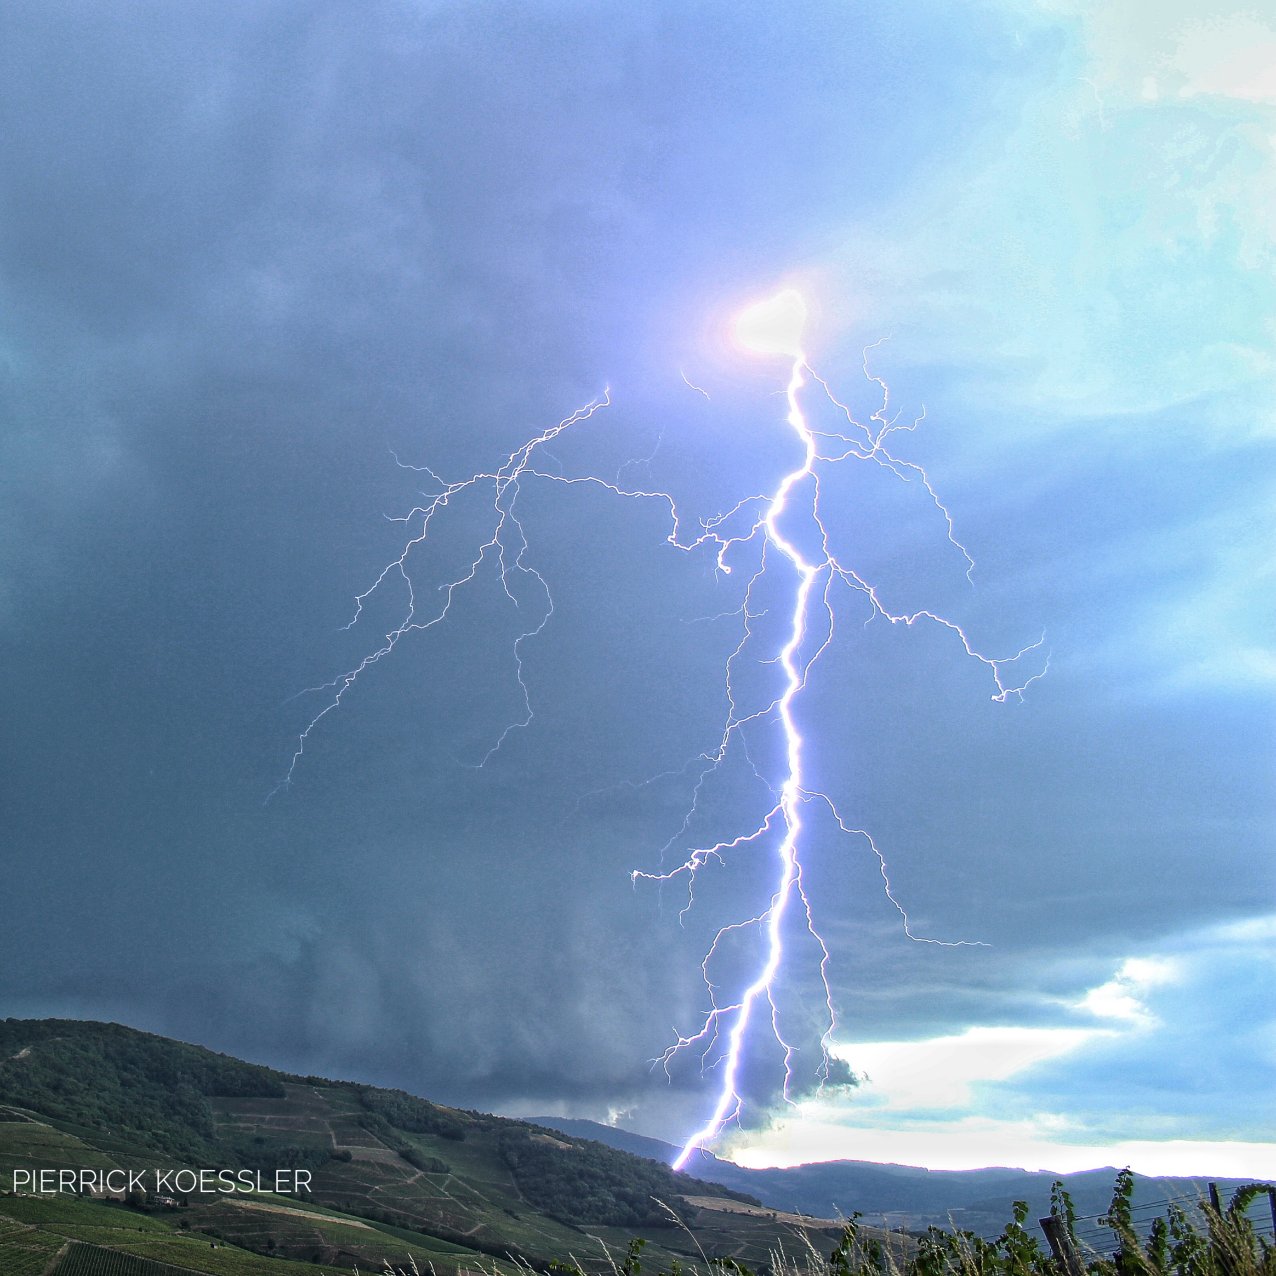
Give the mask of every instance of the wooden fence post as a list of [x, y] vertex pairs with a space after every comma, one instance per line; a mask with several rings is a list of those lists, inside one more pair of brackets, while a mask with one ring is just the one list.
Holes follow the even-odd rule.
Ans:
[[1085, 1268], [1068, 1232], [1065, 1221], [1053, 1215], [1039, 1218], [1039, 1224], [1049, 1244], [1062, 1276], [1086, 1276]]

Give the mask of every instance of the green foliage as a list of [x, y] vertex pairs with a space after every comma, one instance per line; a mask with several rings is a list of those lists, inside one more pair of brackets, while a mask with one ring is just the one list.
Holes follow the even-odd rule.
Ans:
[[235, 1139], [223, 1139], [219, 1155], [222, 1160], [232, 1159], [237, 1168], [267, 1172], [278, 1170], [318, 1169], [335, 1157], [331, 1150], [316, 1146], [303, 1147], [290, 1144], [259, 1144], [254, 1140], [241, 1138]]
[[1062, 1181], [1056, 1180], [1053, 1184], [1051, 1190], [1051, 1215], [1063, 1222], [1069, 1241], [1076, 1244], [1076, 1212], [1072, 1197], [1064, 1188]]
[[632, 1156], [590, 1141], [571, 1141], [531, 1127], [516, 1127], [502, 1131], [498, 1147], [525, 1198], [538, 1209], [569, 1225], [602, 1225], [623, 1227], [668, 1226], [668, 1216], [656, 1202], [669, 1201], [686, 1194], [747, 1199], [716, 1184], [711, 1184], [674, 1172], [658, 1162]]
[[[378, 1112], [369, 1111], [359, 1115], [359, 1125], [366, 1129], [410, 1164], [425, 1173], [447, 1174], [450, 1168], [446, 1162], [439, 1158], [425, 1153], [415, 1145], [402, 1137], [393, 1124]], [[333, 1153], [331, 1159], [352, 1160], [348, 1152], [344, 1156]]]
[[[1203, 1225], [1194, 1225], [1185, 1209], [1169, 1204], [1166, 1215], [1153, 1221], [1143, 1241], [1134, 1226], [1132, 1207], [1133, 1176], [1127, 1169], [1118, 1175], [1110, 1207], [1101, 1222], [1111, 1230], [1120, 1247], [1112, 1256], [1076, 1254], [1081, 1269], [1089, 1276], [1276, 1276], [1276, 1246], [1257, 1234], [1246, 1214], [1247, 1207], [1270, 1190], [1266, 1184], [1251, 1184], [1237, 1191], [1226, 1211], [1203, 1206]], [[764, 1276], [1062, 1276], [1060, 1267], [1029, 1230], [1027, 1204], [1015, 1202], [1012, 1218], [994, 1241], [966, 1232], [930, 1228], [910, 1252], [889, 1252], [881, 1233], [868, 1232], [854, 1214], [828, 1260], [812, 1250], [801, 1263], [777, 1255]], [[1052, 1195], [1052, 1215], [1063, 1223], [1069, 1243], [1076, 1247], [1075, 1213], [1068, 1195], [1058, 1183]], [[755, 1276], [749, 1268], [734, 1259], [705, 1259], [709, 1276]], [[641, 1242], [634, 1242], [620, 1263], [612, 1262], [613, 1276], [639, 1276]], [[554, 1267], [568, 1276], [589, 1276], [578, 1263]], [[652, 1276], [684, 1276], [676, 1261], [669, 1270]]]
[[458, 1113], [398, 1090], [389, 1090], [366, 1087], [359, 1091], [359, 1101], [367, 1111], [377, 1115], [399, 1130], [415, 1133], [436, 1135], [450, 1140], [463, 1141], [466, 1136], [465, 1121]]
[[407, 1162], [424, 1173], [431, 1174], [447, 1174], [450, 1170], [448, 1163], [437, 1157], [426, 1154], [409, 1145], [404, 1148], [400, 1153]]
[[1251, 1184], [1238, 1189], [1225, 1211], [1203, 1203], [1204, 1230], [1193, 1223], [1187, 1211], [1177, 1204], [1169, 1204], [1166, 1216], [1152, 1221], [1146, 1240], [1141, 1240], [1134, 1225], [1131, 1204], [1134, 1176], [1127, 1168], [1119, 1173], [1108, 1213], [1099, 1221], [1112, 1230], [1119, 1247], [1113, 1257], [1095, 1259], [1087, 1265], [1092, 1276], [1276, 1276], [1276, 1249], [1265, 1239], [1257, 1236], [1246, 1212], [1254, 1200], [1270, 1191], [1267, 1184]]
[[[1110, 1255], [1082, 1252], [1077, 1242], [1075, 1209], [1069, 1196], [1057, 1182], [1052, 1192], [1052, 1215], [1063, 1223], [1066, 1236], [1087, 1276], [1276, 1276], [1276, 1247], [1256, 1234], [1244, 1211], [1256, 1198], [1270, 1190], [1260, 1183], [1240, 1189], [1224, 1213], [1203, 1206], [1204, 1227], [1194, 1224], [1187, 1210], [1177, 1204], [1168, 1204], [1165, 1215], [1152, 1220], [1143, 1239], [1135, 1226], [1132, 1203], [1134, 1176], [1127, 1168], [1118, 1174], [1108, 1212], [1098, 1221], [1112, 1231], [1116, 1250]], [[1026, 1207], [1021, 1201], [1015, 1205], [1015, 1217], [993, 1243], [964, 1232], [944, 1233], [931, 1229], [899, 1276], [1060, 1276], [1060, 1268], [1025, 1229]], [[876, 1276], [882, 1269], [877, 1261], [851, 1263], [833, 1263], [833, 1276]]]
[[282, 1096], [282, 1083], [271, 1071], [192, 1046], [115, 1025], [65, 1020], [27, 1021], [8, 1019], [0, 1021], [0, 1092], [9, 1103], [137, 1141], [179, 1157], [202, 1161], [210, 1155], [215, 1135], [210, 1096]]

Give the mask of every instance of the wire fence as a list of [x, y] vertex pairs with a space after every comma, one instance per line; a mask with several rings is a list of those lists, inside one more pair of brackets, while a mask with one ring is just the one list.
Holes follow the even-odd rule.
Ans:
[[[1130, 1205], [1130, 1215], [1135, 1233], [1143, 1242], [1149, 1238], [1155, 1219], [1164, 1218], [1169, 1207], [1174, 1206], [1182, 1210], [1191, 1226], [1199, 1231], [1206, 1230], [1206, 1214], [1210, 1201], [1207, 1188], [1203, 1185], [1200, 1189]], [[1107, 1215], [1105, 1210], [1090, 1214], [1076, 1215], [1074, 1229], [1078, 1246], [1087, 1257], [1111, 1257], [1120, 1249], [1120, 1242], [1114, 1231], [1100, 1222]], [[1264, 1194], [1250, 1202], [1245, 1213], [1257, 1237], [1276, 1240], [1271, 1200]], [[914, 1217], [902, 1212], [865, 1213], [862, 1222], [885, 1230], [918, 1233], [925, 1230]], [[976, 1227], [968, 1229], [984, 1241], [995, 1242], [1001, 1234], [1001, 1229], [991, 1230]], [[955, 1230], [962, 1230], [961, 1213], [959, 1209], [949, 1216], [949, 1226]], [[1224, 1196], [1222, 1207], [1227, 1210], [1230, 1199]]]
[[[1182, 1210], [1190, 1224], [1199, 1230], [1206, 1227], [1206, 1212], [1210, 1207], [1209, 1197], [1204, 1193], [1185, 1193], [1153, 1201], [1141, 1202], [1129, 1208], [1134, 1231], [1141, 1240], [1147, 1240], [1157, 1219], [1162, 1218], [1172, 1205]], [[1106, 1213], [1075, 1216], [1074, 1232], [1078, 1245], [1086, 1256], [1111, 1257], [1120, 1249], [1120, 1243], [1114, 1231], [1102, 1223]], [[1245, 1213], [1255, 1235], [1261, 1238], [1276, 1238], [1276, 1205], [1270, 1195], [1260, 1195], [1250, 1202]], [[1222, 1201], [1223, 1208], [1227, 1209], [1228, 1201]]]

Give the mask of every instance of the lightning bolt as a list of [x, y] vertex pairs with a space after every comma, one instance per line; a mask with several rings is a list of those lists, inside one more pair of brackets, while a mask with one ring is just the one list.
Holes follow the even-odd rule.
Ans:
[[[880, 392], [880, 407], [862, 424], [808, 363], [800, 342], [807, 312], [800, 294], [788, 289], [741, 314], [736, 336], [747, 349], [788, 361], [785, 421], [800, 449], [801, 461], [769, 492], [754, 493], [692, 527], [669, 492], [629, 486], [622, 481], [628, 462], [611, 481], [593, 474], [565, 475], [548, 446], [590, 422], [611, 403], [610, 390], [509, 453], [497, 467], [449, 482], [427, 467], [405, 467], [426, 475], [433, 487], [401, 520], [412, 530], [401, 551], [355, 599], [352, 627], [373, 595], [395, 580], [406, 589], [406, 604], [398, 621], [357, 665], [310, 692], [328, 693], [326, 701], [301, 732], [282, 785], [290, 782], [314, 731], [344, 700], [360, 679], [411, 633], [426, 631], [446, 620], [457, 595], [490, 571], [517, 612], [529, 614], [512, 646], [520, 709], [489, 749], [480, 766], [533, 719], [532, 697], [525, 678], [524, 648], [545, 630], [555, 610], [547, 581], [528, 560], [529, 542], [517, 508], [523, 483], [533, 480], [568, 486], [595, 486], [628, 500], [659, 502], [669, 513], [668, 544], [683, 552], [710, 551], [720, 572], [730, 575], [743, 557], [749, 567], [740, 608], [741, 634], [725, 663], [726, 721], [715, 745], [681, 769], [696, 772], [689, 809], [660, 856], [686, 841], [707, 783], [738, 752], [774, 799], [762, 819], [743, 832], [685, 852], [681, 863], [658, 872], [632, 871], [633, 883], [686, 881], [687, 897], [680, 919], [693, 907], [698, 872], [746, 846], [775, 840], [771, 893], [755, 914], [717, 929], [700, 967], [709, 1006], [694, 1033], [679, 1034], [658, 1061], [667, 1069], [682, 1052], [699, 1052], [702, 1070], [718, 1072], [717, 1097], [710, 1116], [686, 1141], [673, 1165], [677, 1170], [744, 1114], [742, 1067], [760, 1017], [783, 1056], [783, 1099], [792, 1103], [798, 1045], [785, 1033], [778, 985], [793, 930], [817, 955], [823, 1007], [818, 1078], [827, 1081], [837, 1020], [829, 972], [831, 957], [804, 882], [801, 852], [809, 817], [826, 814], [840, 833], [861, 839], [878, 862], [885, 896], [897, 911], [908, 940], [954, 947], [979, 943], [917, 935], [890, 882], [886, 859], [869, 832], [845, 820], [830, 796], [807, 785], [804, 769], [806, 746], [797, 711], [815, 666], [835, 637], [835, 592], [843, 588], [867, 603], [869, 618], [907, 627], [925, 623], [950, 633], [967, 656], [985, 666], [996, 703], [1017, 698], [1048, 669], [1047, 657], [1026, 677], [1015, 676], [1019, 661], [1043, 647], [1043, 638], [1002, 659], [978, 651], [960, 624], [932, 610], [893, 611], [881, 590], [834, 553], [821, 505], [821, 476], [829, 467], [854, 460], [878, 466], [903, 482], [918, 482], [946, 526], [947, 539], [963, 557], [969, 579], [975, 562], [956, 536], [954, 521], [922, 468], [890, 451], [891, 435], [917, 428], [923, 417], [904, 424], [891, 411], [889, 388], [869, 367], [869, 349], [864, 353], [864, 375]], [[464, 571], [434, 586], [429, 607], [418, 596], [412, 564], [448, 511], [470, 500], [487, 502], [487, 531]], [[714, 973], [728, 940], [752, 933], [761, 941], [746, 983], [728, 996]], [[787, 581], [780, 643], [758, 654], [763, 585], [783, 573]], [[755, 707], [744, 706], [736, 685], [738, 665], [748, 659], [780, 669], [780, 687]], [[781, 775], [769, 780], [752, 757], [745, 731], [770, 733], [781, 747]], [[813, 384], [845, 422], [845, 429], [819, 430], [807, 422], [802, 392]], [[710, 397], [683, 372], [682, 379], [693, 392]]]
[[[517, 585], [533, 583], [542, 598], [541, 617], [523, 629], [514, 642], [515, 673], [524, 711], [492, 745], [483, 761], [489, 760], [513, 731], [529, 726], [533, 716], [530, 694], [524, 678], [523, 646], [543, 631], [553, 614], [552, 596], [542, 575], [525, 560], [529, 542], [516, 508], [522, 482], [529, 474], [552, 480], [558, 476], [537, 470], [532, 461], [565, 432], [589, 419], [611, 402], [609, 390], [507, 455], [495, 470], [477, 472], [462, 480], [446, 482], [429, 467], [404, 465], [395, 458], [400, 467], [425, 474], [437, 489], [423, 494], [426, 502], [393, 519], [415, 528], [396, 558], [384, 566], [371, 585], [355, 596], [353, 616], [343, 629], [354, 628], [371, 598], [396, 578], [406, 587], [406, 606], [397, 624], [386, 633], [383, 642], [353, 667], [332, 680], [299, 694], [329, 693], [329, 698], [300, 733], [285, 776], [275, 791], [290, 784], [313, 732], [328, 715], [340, 708], [347, 695], [369, 669], [390, 655], [406, 635], [431, 629], [448, 618], [456, 595], [479, 579], [487, 568], [496, 570], [503, 592], [516, 609], [522, 609]], [[426, 544], [436, 521], [467, 498], [490, 499], [489, 532], [465, 571], [435, 587], [439, 600], [433, 608], [418, 603], [415, 580], [409, 565], [415, 551]]]
[[[840, 584], [867, 598], [873, 616], [908, 627], [925, 620], [946, 629], [958, 639], [967, 655], [984, 664], [992, 676], [995, 702], [1017, 697], [1044, 672], [1044, 668], [1017, 682], [1006, 671], [1042, 641], [1001, 660], [979, 653], [960, 625], [932, 611], [896, 612], [886, 606], [879, 590], [834, 554], [820, 507], [820, 468], [853, 459], [875, 463], [904, 481], [919, 481], [946, 524], [947, 538], [964, 557], [968, 579], [975, 563], [956, 535], [953, 520], [922, 468], [895, 456], [886, 445], [892, 432], [915, 429], [922, 418], [903, 426], [891, 415], [888, 385], [870, 372], [865, 351], [864, 375], [880, 389], [881, 403], [868, 426], [860, 425], [823, 379], [809, 367], [800, 343], [806, 308], [799, 294], [788, 290], [744, 312], [736, 326], [741, 342], [761, 354], [783, 355], [791, 360], [786, 392], [786, 421], [802, 448], [801, 464], [783, 476], [773, 493], [744, 503], [756, 511], [753, 524], [741, 537], [719, 539], [719, 565], [728, 570], [727, 551], [755, 541], [761, 545], [742, 609], [744, 633], [727, 666], [728, 719], [721, 739], [700, 779], [721, 765], [735, 736], [759, 719], [774, 723], [783, 742], [784, 770], [775, 803], [756, 827], [727, 841], [693, 849], [680, 866], [658, 873], [633, 873], [632, 878], [664, 882], [686, 875], [690, 909], [696, 875], [704, 866], [779, 829], [773, 890], [765, 907], [753, 917], [718, 929], [701, 967], [710, 1007], [695, 1034], [680, 1035], [660, 1059], [666, 1069], [680, 1052], [698, 1048], [703, 1066], [721, 1042], [721, 1052], [712, 1064], [720, 1074], [717, 1101], [707, 1121], [687, 1139], [673, 1165], [678, 1170], [743, 1114], [740, 1074], [755, 1014], [765, 1005], [769, 1030], [784, 1055], [783, 1098], [790, 1103], [798, 1048], [783, 1032], [776, 984], [784, 963], [786, 924], [792, 911], [817, 952], [826, 1018], [820, 1041], [822, 1078], [829, 1076], [829, 1046], [837, 1024], [829, 976], [830, 952], [816, 925], [812, 903], [804, 885], [800, 850], [807, 807], [827, 808], [841, 832], [862, 837], [878, 861], [886, 896], [900, 914], [905, 935], [916, 942], [961, 946], [980, 941], [945, 941], [917, 935], [891, 886], [885, 858], [868, 831], [850, 827], [827, 795], [807, 787], [803, 770], [805, 743], [795, 710], [814, 666], [834, 638], [833, 588]], [[783, 670], [783, 689], [760, 709], [741, 714], [732, 687], [732, 665], [754, 638], [749, 597], [773, 558], [785, 564], [792, 575], [792, 605], [782, 646], [769, 658]], [[761, 958], [744, 989], [732, 1001], [722, 1002], [711, 968], [724, 940], [750, 928], [761, 933]], [[843, 416], [853, 433], [816, 431], [807, 421], [801, 398], [809, 377]], [[808, 556], [785, 527], [786, 515], [800, 507], [815, 532], [820, 554]], [[812, 631], [817, 611], [822, 622]]]

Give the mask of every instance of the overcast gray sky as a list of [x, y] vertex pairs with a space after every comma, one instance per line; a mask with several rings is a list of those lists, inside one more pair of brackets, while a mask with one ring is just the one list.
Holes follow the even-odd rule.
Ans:
[[[0, 18], [0, 634], [5, 654], [0, 812], [5, 850], [0, 1006], [7, 1014], [107, 1017], [286, 1067], [386, 1083], [469, 1106], [612, 1117], [678, 1142], [712, 1109], [718, 1075], [649, 1065], [705, 1012], [699, 962], [716, 928], [763, 907], [774, 872], [760, 849], [702, 877], [696, 904], [629, 874], [657, 870], [693, 796], [688, 760], [716, 741], [743, 580], [666, 544], [666, 511], [592, 488], [528, 481], [519, 508], [555, 614], [520, 650], [535, 719], [475, 767], [522, 709], [513, 651], [519, 618], [491, 576], [479, 579], [444, 626], [405, 637], [312, 732], [290, 787], [271, 795], [322, 695], [290, 699], [374, 652], [403, 605], [390, 583], [349, 631], [354, 599], [399, 552], [429, 476], [478, 472], [609, 388], [612, 405], [553, 444], [548, 466], [672, 492], [694, 523], [776, 483], [795, 460], [784, 428], [784, 362], [749, 358], [726, 339], [733, 313], [784, 284], [807, 295], [809, 360], [863, 418], [883, 378], [902, 420], [927, 417], [895, 450], [928, 471], [977, 567], [971, 575], [919, 489], [846, 468], [822, 492], [837, 547], [899, 610], [942, 610], [994, 656], [1046, 637], [1050, 673], [1007, 705], [946, 631], [875, 623], [853, 597], [801, 703], [814, 784], [877, 839], [917, 935], [987, 943], [958, 949], [909, 942], [863, 843], [818, 828], [806, 853], [813, 910], [830, 950], [837, 1056], [865, 1080], [783, 1110], [765, 1054], [749, 1074], [746, 1128], [725, 1149], [757, 1161], [838, 1155], [939, 1164], [1153, 1158], [1145, 1145], [1185, 1140], [1199, 1172], [1274, 1173], [1273, 872], [1272, 369], [1275, 33], [1240, 7], [1122, 3], [854, 4], [85, 4], [18, 0]], [[695, 836], [732, 836], [761, 809], [758, 782], [737, 766], [706, 788]], [[479, 524], [460, 506], [414, 580], [423, 596], [461, 564]], [[808, 1048], [822, 1007], [808, 958], [785, 987]]]

